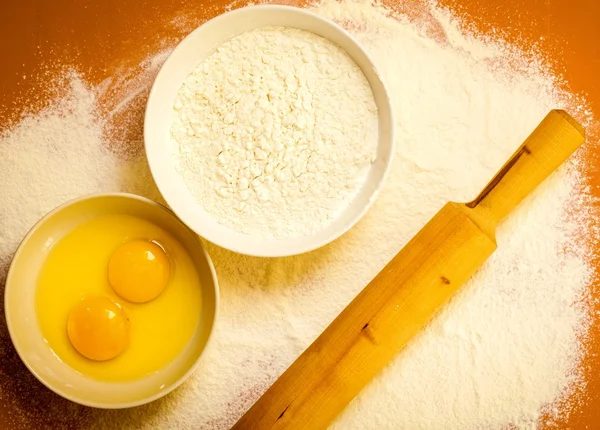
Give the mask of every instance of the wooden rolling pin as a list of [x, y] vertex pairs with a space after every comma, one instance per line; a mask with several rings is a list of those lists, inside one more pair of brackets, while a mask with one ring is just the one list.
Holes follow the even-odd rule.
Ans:
[[430, 320], [439, 309], [496, 249], [495, 230], [499, 222], [578, 148], [584, 142], [584, 129], [563, 110], [552, 110], [475, 200], [467, 204], [447, 203], [342, 312], [314, 342], [279, 378], [236, 424], [232, 429], [324, 429], [360, 391]]

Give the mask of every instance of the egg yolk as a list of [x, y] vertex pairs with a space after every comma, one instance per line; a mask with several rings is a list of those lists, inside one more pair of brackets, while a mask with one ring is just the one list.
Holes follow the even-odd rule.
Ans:
[[113, 289], [120, 297], [131, 302], [140, 303], [151, 301], [161, 294], [169, 281], [170, 273], [170, 264], [169, 259], [162, 247], [153, 242], [145, 240], [134, 240], [122, 244], [111, 256], [108, 267], [108, 278]]
[[115, 358], [125, 350], [129, 342], [130, 322], [120, 305], [105, 297], [89, 297], [83, 299], [73, 308], [69, 314], [67, 325], [67, 331], [70, 342], [77, 351], [86, 358], [97, 361], [105, 361]]

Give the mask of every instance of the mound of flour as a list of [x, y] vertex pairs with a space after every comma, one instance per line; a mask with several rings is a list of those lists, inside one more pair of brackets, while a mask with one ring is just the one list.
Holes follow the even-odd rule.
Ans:
[[296, 237], [313, 234], [332, 222], [345, 208], [360, 189], [377, 152], [378, 136], [377, 109], [369, 83], [356, 63], [337, 45], [310, 32], [284, 27], [266, 27], [244, 33], [219, 46], [214, 53], [201, 61], [183, 82], [174, 105], [174, 119], [171, 128], [172, 143], [176, 167], [191, 193], [218, 222], [241, 232], [264, 237]]
[[[50, 414], [61, 417], [63, 428], [159, 428], [228, 429], [283, 371], [447, 200], [467, 201], [476, 194], [552, 107], [579, 113], [578, 99], [558, 92], [556, 79], [532, 58], [497, 41], [483, 40], [464, 34], [450, 15], [433, 5], [429, 12], [436, 31], [362, 0], [325, 1], [311, 10], [346, 26], [371, 55], [390, 90], [397, 118], [397, 151], [388, 181], [376, 203], [362, 221], [342, 238], [321, 250], [292, 258], [264, 259], [241, 256], [206, 243], [216, 267], [221, 287], [221, 310], [214, 337], [199, 368], [182, 387], [162, 400], [132, 410], [96, 411], [53, 400], [36, 402], [48, 391], [33, 384], [7, 344], [6, 331], [0, 333], [3, 347], [2, 395], [5, 402], [23, 407], [30, 415]], [[365, 389], [332, 426], [337, 429], [417, 429], [534, 427], [542, 419], [551, 421], [569, 410], [556, 407], [583, 387], [578, 371], [588, 320], [585, 294], [591, 271], [581, 236], [591, 219], [581, 182], [580, 161], [575, 157], [543, 184], [498, 230], [498, 250], [479, 272], [393, 363]], [[102, 133], [105, 118], [99, 117], [94, 94], [102, 89], [87, 87], [78, 77], [67, 77], [66, 95], [39, 115], [28, 117], [0, 137], [0, 262], [2, 280], [11, 254], [26, 231], [44, 212], [72, 197], [92, 191], [131, 191], [158, 199], [142, 158], [117, 159]]]

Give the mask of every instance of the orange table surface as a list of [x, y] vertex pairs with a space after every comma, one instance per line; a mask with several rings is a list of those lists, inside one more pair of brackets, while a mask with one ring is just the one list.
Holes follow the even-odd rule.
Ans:
[[[47, 95], [40, 91], [40, 82], [54, 75], [64, 66], [77, 68], [93, 85], [110, 76], [126, 60], [128, 65], [135, 65], [159, 48], [161, 41], [167, 39], [174, 43], [184, 35], [162, 24], [182, 14], [195, 14], [198, 24], [224, 11], [228, 1], [136, 0], [1, 0], [0, 5], [0, 51], [2, 55], [0, 74], [0, 130], [4, 129], [19, 118], [26, 109], [35, 111], [47, 101]], [[439, 0], [441, 4], [451, 7], [484, 34], [498, 29], [505, 38], [521, 46], [536, 46], [548, 56], [553, 67], [565, 77], [571, 91], [586, 94], [596, 118], [600, 118], [600, 2], [596, 0]], [[75, 405], [55, 395], [41, 385], [25, 368], [12, 348], [0, 348], [0, 425], [1, 429], [45, 427], [78, 428], [93, 421], [94, 414], [103, 413]], [[600, 316], [592, 324], [583, 367], [587, 385], [585, 395], [561, 427], [579, 429], [600, 427]], [[600, 159], [596, 153], [599, 127], [597, 123], [588, 132], [588, 144], [583, 150], [588, 161], [588, 179], [596, 196], [600, 197]], [[397, 9], [417, 11], [420, 0], [386, 1]], [[597, 309], [596, 314], [600, 315], [600, 260], [598, 258], [596, 282], [591, 286]], [[2, 309], [0, 336], [8, 337]], [[4, 280], [0, 279], [2, 292]]]

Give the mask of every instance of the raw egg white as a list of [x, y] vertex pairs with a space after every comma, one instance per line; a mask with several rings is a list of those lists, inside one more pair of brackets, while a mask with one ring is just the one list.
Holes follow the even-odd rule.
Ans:
[[45, 339], [57, 358], [81, 374], [103, 381], [126, 381], [138, 379], [163, 370], [188, 346], [198, 326], [201, 308], [201, 294], [199, 276], [191, 259], [184, 247], [169, 233], [148, 221], [125, 215], [110, 215], [100, 217], [81, 224], [53, 245], [43, 264], [37, 281], [36, 298], [36, 312], [39, 326]]

